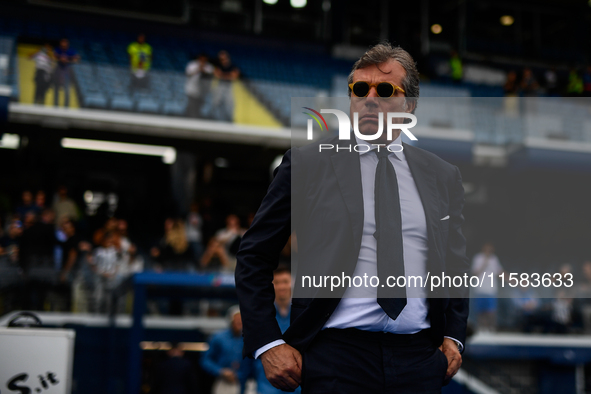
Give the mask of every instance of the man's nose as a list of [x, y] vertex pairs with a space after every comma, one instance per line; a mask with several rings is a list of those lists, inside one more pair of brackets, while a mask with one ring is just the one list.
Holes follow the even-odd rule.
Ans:
[[371, 107], [376, 107], [378, 106], [378, 102], [379, 96], [377, 93], [377, 91], [376, 87], [371, 87], [369, 92], [367, 96], [366, 95], [365, 105]]

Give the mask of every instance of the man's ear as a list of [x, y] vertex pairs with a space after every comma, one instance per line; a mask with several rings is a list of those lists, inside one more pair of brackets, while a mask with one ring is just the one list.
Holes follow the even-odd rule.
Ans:
[[[416, 107], [417, 102], [416, 99], [410, 100], [409, 101], [406, 97], [405, 100], [405, 112], [413, 114]], [[404, 123], [410, 123], [411, 121], [412, 120], [408, 118], [404, 118]]]
[[408, 113], [413, 113], [416, 107], [417, 101], [416, 103], [416, 99], [409, 100], [405, 98], [405, 111]]

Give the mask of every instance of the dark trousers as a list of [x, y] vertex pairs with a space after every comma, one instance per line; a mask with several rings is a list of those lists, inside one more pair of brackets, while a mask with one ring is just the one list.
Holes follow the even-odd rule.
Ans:
[[302, 394], [329, 393], [347, 394], [352, 393], [392, 394], [413, 393], [440, 393], [442, 388], [448, 364], [446, 356], [433, 344], [426, 329], [416, 334], [400, 335], [363, 331], [355, 329], [327, 329], [320, 332], [303, 355], [302, 378]]
[[150, 86], [149, 75], [146, 75], [142, 77], [138, 77], [134, 74], [132, 72], [131, 77], [131, 79], [129, 88], [130, 90], [130, 94], [134, 94], [136, 92], [142, 90], [148, 90]]
[[46, 93], [50, 85], [50, 76], [48, 72], [44, 70], [37, 69], [35, 75], [35, 85], [34, 104], [45, 104], [45, 99]]
[[203, 105], [205, 101], [203, 97], [196, 97], [188, 96], [188, 102], [186, 110], [186, 116], [190, 118], [198, 118], [202, 117], [202, 113], [201, 115]]

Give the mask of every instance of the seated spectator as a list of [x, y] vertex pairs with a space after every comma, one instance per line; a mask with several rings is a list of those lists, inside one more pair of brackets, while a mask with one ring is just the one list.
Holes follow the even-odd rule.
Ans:
[[218, 60], [219, 64], [215, 69], [214, 74], [217, 79], [218, 77], [218, 84], [214, 93], [213, 102], [214, 111], [216, 111], [216, 119], [224, 121], [233, 122], [234, 106], [233, 92], [232, 89], [233, 85], [232, 82], [238, 79], [241, 71], [232, 63], [228, 52], [224, 51], [220, 51], [218, 55]]
[[230, 328], [214, 335], [209, 342], [209, 350], [201, 357], [201, 365], [204, 370], [211, 375], [217, 378], [212, 391], [213, 394], [227, 394], [239, 392], [239, 384], [238, 373], [242, 359], [242, 349], [243, 345], [242, 334], [242, 322], [238, 305], [229, 308], [227, 315], [230, 326]]
[[168, 218], [164, 221], [165, 232], [164, 237], [160, 240], [159, 244], [151, 249], [151, 256], [155, 259], [158, 264], [156, 268], [157, 271], [167, 270], [178, 271], [187, 271], [190, 259], [189, 252], [188, 243], [183, 223], [177, 219]]
[[151, 67], [152, 55], [152, 47], [145, 42], [145, 34], [138, 34], [137, 41], [130, 44], [127, 50], [129, 57], [131, 69], [131, 78], [130, 89], [131, 93], [141, 89], [147, 89], [149, 86], [149, 77], [148, 73]]
[[186, 67], [185, 72], [187, 79], [185, 86], [185, 92], [188, 98], [188, 102], [186, 112], [186, 116], [192, 118], [197, 118], [202, 117], [202, 109], [206, 98], [209, 93], [211, 84], [211, 77], [214, 71], [214, 67], [209, 63], [207, 55], [202, 53], [198, 55], [196, 59], [189, 62]]

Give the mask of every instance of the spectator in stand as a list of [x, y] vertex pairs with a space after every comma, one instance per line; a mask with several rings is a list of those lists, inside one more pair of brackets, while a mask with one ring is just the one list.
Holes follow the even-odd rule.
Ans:
[[240, 75], [240, 70], [232, 63], [228, 52], [224, 51], [220, 51], [218, 54], [218, 59], [219, 65], [215, 68], [214, 75], [219, 81], [216, 89], [214, 93], [213, 101], [214, 111], [217, 111], [217, 119], [224, 121], [233, 122], [234, 103], [232, 87], [234, 86], [232, 82], [238, 79]]
[[[118, 227], [118, 219], [114, 217], [109, 217], [106, 221], [102, 227], [96, 230], [93, 235], [93, 242], [95, 246], [99, 246], [103, 244], [103, 238], [105, 234], [109, 233], [114, 234]], [[119, 240], [116, 240], [117, 245]]]
[[124, 276], [131, 275], [135, 273], [142, 272], [144, 268], [144, 261], [142, 256], [138, 255], [136, 245], [132, 243], [128, 235], [128, 222], [124, 219], [118, 219], [117, 228], [115, 232], [117, 236], [119, 244], [119, 252], [121, 253], [124, 263], [122, 267], [122, 273]]
[[108, 313], [111, 307], [110, 302], [112, 292], [120, 282], [122, 278], [121, 274], [123, 262], [120, 254], [116, 246], [116, 237], [114, 233], [108, 232], [102, 238], [102, 244], [93, 251], [92, 256], [88, 258], [90, 266], [95, 275], [94, 278], [94, 299], [97, 312]]
[[[63, 256], [62, 259], [62, 270], [60, 274], [60, 280], [63, 284], [73, 279], [71, 276], [73, 274], [79, 260], [81, 244], [85, 244], [82, 238], [77, 233], [75, 225], [73, 221], [67, 218], [62, 221], [61, 228], [66, 237], [66, 241], [62, 243]], [[87, 251], [91, 248], [90, 245], [84, 245], [84, 250]]]
[[190, 211], [187, 218], [186, 233], [187, 231], [187, 239], [192, 252], [194, 261], [199, 262], [203, 254], [203, 245], [202, 241], [203, 237], [202, 232], [202, 225], [203, 221], [201, 216], [199, 213], [199, 207], [197, 203], [193, 202], [190, 207]]
[[558, 75], [554, 66], [550, 69], [546, 70], [545, 74], [544, 74], [546, 94], [551, 97], [558, 97], [560, 93], [558, 79]]
[[582, 77], [583, 89], [583, 96], [586, 97], [591, 97], [591, 65], [588, 65]]
[[37, 219], [37, 215], [35, 211], [34, 210], [30, 210], [25, 213], [23, 221], [23, 227], [24, 231], [25, 231], [31, 228], [35, 224]]
[[506, 115], [518, 116], [519, 110], [519, 102], [518, 98], [519, 87], [517, 78], [517, 74], [514, 70], [510, 70], [508, 74], [503, 88], [505, 97], [504, 103], [504, 107]]
[[513, 304], [517, 327], [518, 326], [522, 332], [532, 332], [534, 326], [539, 323], [540, 317], [538, 313], [538, 308], [540, 307], [540, 303], [532, 288], [520, 285], [520, 286], [513, 290], [514, 293], [511, 299]]
[[25, 281], [25, 286], [26, 300], [25, 309], [40, 310], [45, 309], [46, 305], [51, 304], [51, 309], [63, 309], [56, 306], [64, 303], [50, 303], [48, 295], [53, 286], [57, 284], [57, 274], [53, 260], [53, 255], [54, 247], [57, 242], [55, 237], [52, 212], [48, 210], [42, 213], [42, 220], [38, 220], [38, 218], [34, 211], [28, 211], [25, 216], [25, 228], [22, 235], [20, 245], [20, 265], [23, 270]]
[[517, 75], [516, 71], [512, 70], [507, 74], [507, 77], [504, 86], [504, 93], [506, 97], [513, 97], [517, 96], [519, 88], [517, 79]]
[[64, 106], [69, 107], [70, 82], [72, 77], [71, 65], [79, 62], [80, 57], [74, 49], [70, 48], [68, 39], [62, 38], [60, 42], [59, 46], [54, 49], [54, 53], [57, 63], [54, 75], [54, 105], [58, 107], [59, 99], [59, 92], [60, 88], [63, 88], [65, 97]]
[[147, 89], [149, 86], [149, 75], [148, 73], [151, 67], [152, 57], [152, 47], [148, 44], [146, 42], [144, 34], [139, 34], [136, 42], [134, 42], [129, 45], [127, 50], [129, 57], [131, 69], [131, 76], [130, 91], [132, 93], [140, 89]]
[[68, 197], [68, 190], [66, 186], [60, 185], [57, 191], [57, 196], [54, 200], [52, 208], [55, 213], [56, 217], [56, 223], [60, 224], [65, 219], [69, 219], [75, 221], [79, 220], [79, 212], [78, 208], [76, 204], [72, 199]]
[[19, 259], [19, 249], [20, 241], [22, 234], [22, 222], [17, 219], [13, 219], [10, 223], [7, 233], [0, 240], [0, 256], [6, 256], [10, 262], [14, 264], [18, 263]]
[[46, 43], [41, 49], [29, 58], [35, 61], [35, 75], [34, 80], [35, 84], [34, 103], [37, 104], [44, 104], [45, 102], [46, 93], [50, 86], [54, 67], [52, 49], [50, 44]]
[[559, 290], [556, 298], [552, 304], [551, 322], [549, 332], [562, 334], [567, 333], [573, 322], [573, 298], [564, 290]]
[[567, 90], [567, 96], [572, 97], [580, 97], [583, 92], [583, 81], [576, 67], [572, 67], [569, 74], [568, 78], [568, 82], [566, 92]]
[[40, 209], [33, 203], [33, 196], [30, 190], [25, 190], [22, 194], [22, 204], [16, 208], [16, 212], [19, 219], [24, 221], [26, 215], [30, 210], [36, 215], [40, 213]]
[[190, 260], [188, 243], [184, 226], [180, 219], [166, 218], [164, 226], [165, 231], [163, 237], [157, 246], [151, 249], [151, 256], [157, 261], [158, 265], [156, 268], [157, 271], [167, 270], [180, 271], [186, 271]]
[[42, 212], [47, 208], [46, 203], [46, 195], [45, 191], [41, 190], [38, 190], [35, 196], [35, 206], [38, 211], [38, 212]]
[[230, 328], [214, 335], [209, 342], [209, 350], [201, 357], [201, 365], [204, 370], [211, 375], [217, 378], [212, 391], [213, 394], [227, 394], [239, 392], [239, 384], [238, 373], [242, 359], [242, 350], [243, 344], [242, 335], [242, 322], [239, 308], [237, 305], [232, 307], [228, 310], [227, 317], [229, 321]]
[[520, 83], [520, 89], [524, 97], [534, 97], [539, 95], [539, 85], [531, 69], [526, 67], [523, 71], [522, 79]]
[[150, 393], [155, 394], [193, 394], [198, 392], [197, 381], [191, 362], [184, 357], [184, 351], [179, 343], [173, 343], [171, 349], [167, 351], [168, 359], [159, 365], [155, 371], [154, 384]]
[[450, 63], [450, 73], [452, 81], [457, 84], [461, 83], [463, 78], [463, 66], [462, 61], [456, 50], [451, 51], [449, 65]]
[[185, 86], [185, 92], [188, 98], [188, 102], [186, 110], [186, 116], [192, 118], [198, 118], [203, 116], [202, 111], [203, 106], [211, 87], [211, 77], [214, 72], [214, 67], [209, 63], [207, 55], [202, 53], [197, 56], [196, 60], [190, 61], [187, 65], [185, 71], [187, 78]]
[[[47, 209], [41, 214], [40, 221], [32, 210], [26, 213], [25, 228], [21, 240], [21, 264], [26, 272], [41, 269], [44, 274], [52, 274], [47, 280], [53, 283], [55, 278], [53, 274], [55, 269], [53, 261], [54, 248], [57, 243], [54, 230], [55, 228], [53, 211]], [[46, 275], [36, 275], [40, 277]]]
[[496, 325], [497, 297], [498, 292], [497, 279], [499, 274], [503, 273], [503, 268], [494, 252], [494, 247], [491, 242], [487, 242], [483, 245], [482, 252], [475, 255], [472, 262], [472, 274], [479, 277], [485, 276], [488, 279], [484, 281], [480, 287], [474, 289], [475, 304], [478, 324], [479, 329], [485, 331], [496, 331]]
[[[68, 299], [67, 303], [71, 305], [76, 312], [87, 312], [88, 308], [79, 308], [82, 302], [85, 306], [88, 297], [82, 299], [78, 287], [78, 281], [80, 276], [86, 267], [85, 258], [92, 250], [91, 244], [85, 241], [77, 232], [74, 222], [66, 217], [61, 223], [61, 231], [65, 237], [65, 241], [61, 242], [61, 255], [62, 259], [59, 280], [61, 293]], [[68, 305], [67, 310], [73, 309]]]
[[241, 239], [245, 232], [245, 230], [241, 227], [239, 218], [236, 214], [231, 214], [226, 217], [226, 227], [216, 232], [214, 238], [210, 241], [206, 250], [203, 255], [201, 262], [202, 267], [206, 267], [210, 265], [211, 260], [215, 257], [218, 257], [222, 269], [233, 272], [236, 264], [236, 258], [235, 256], [239, 248]]
[[[582, 280], [577, 281], [577, 289], [576, 287], [577, 294], [577, 298], [581, 298], [590, 299], [591, 297], [591, 260], [588, 260], [583, 263], [582, 268]], [[589, 299], [588, 302], [591, 302]]]
[[[292, 278], [289, 266], [280, 264], [273, 274], [273, 282], [275, 294], [276, 320], [282, 333], [284, 333], [290, 325], [291, 305], [291, 296], [292, 298], [291, 285]], [[242, 362], [239, 374], [241, 385], [242, 393], [244, 393], [245, 385], [247, 379], [253, 376], [256, 381], [258, 394], [279, 394], [284, 392], [272, 386], [266, 377], [264, 369], [260, 357], [259, 359], [245, 358]], [[299, 386], [294, 392], [298, 393], [302, 392]]]

